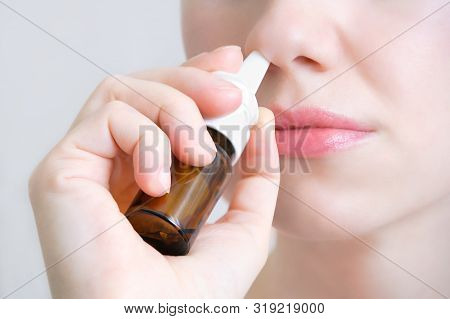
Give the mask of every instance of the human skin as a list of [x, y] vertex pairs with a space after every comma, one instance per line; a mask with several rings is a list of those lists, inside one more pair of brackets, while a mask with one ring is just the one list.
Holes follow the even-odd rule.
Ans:
[[[320, 158], [308, 160], [311, 172], [283, 172], [281, 189], [273, 224], [279, 232], [278, 244], [266, 264], [270, 231], [277, 193], [278, 175], [275, 170], [250, 172], [234, 188], [230, 210], [217, 224], [204, 226], [189, 256], [163, 257], [143, 242], [121, 215], [138, 187], [155, 196], [165, 193], [169, 182], [164, 174], [141, 174], [132, 168], [140, 151], [136, 127], [140, 125], [162, 125], [156, 105], [167, 106], [176, 118], [179, 113], [196, 131], [202, 124], [201, 116], [223, 114], [237, 106], [239, 98], [234, 89], [217, 82], [203, 71], [237, 71], [242, 61], [240, 48], [230, 47], [208, 52], [223, 45], [238, 44], [246, 54], [256, 48], [273, 63], [258, 95], [259, 102], [277, 113], [300, 100], [439, 6], [439, 1], [283, 1], [236, 1], [191, 0], [183, 2], [183, 30], [187, 56], [192, 58], [181, 68], [155, 70], [107, 79], [93, 92], [69, 131], [37, 167], [30, 181], [30, 193], [53, 297], [136, 297], [153, 298], [176, 297], [253, 297], [438, 297], [442, 296], [417, 278], [445, 294], [450, 294], [449, 281], [449, 170], [446, 164], [449, 157], [449, 45], [447, 38], [450, 27], [449, 11], [445, 9], [310, 96], [304, 103], [321, 106], [333, 112], [369, 122], [376, 132], [361, 144]], [[262, 154], [277, 168], [278, 159], [274, 136], [267, 133], [273, 123], [271, 113], [262, 108], [260, 121], [255, 132], [270, 138], [262, 145], [251, 141], [242, 162], [250, 162]], [[201, 153], [195, 141], [177, 141], [168, 130], [157, 138], [169, 139], [175, 155], [192, 164], [204, 164], [209, 155]], [[190, 157], [181, 150], [189, 143], [198, 152]], [[280, 158], [284, 167], [299, 160]], [[155, 101], [155, 105], [135, 94], [134, 90]], [[177, 125], [177, 120], [166, 116], [166, 124]], [[265, 263], [264, 268], [248, 294], [248, 290]], [[155, 161], [147, 154], [145, 160]]]
[[[187, 256], [164, 256], [141, 239], [123, 214], [139, 187], [150, 196], [161, 196], [169, 189], [171, 182], [167, 155], [171, 152], [182, 162], [197, 166], [207, 165], [214, 159], [214, 145], [205, 128], [204, 116], [215, 116], [230, 112], [240, 104], [242, 94], [236, 87], [212, 75], [210, 71], [236, 72], [242, 64], [243, 56], [239, 47], [224, 47], [192, 58], [179, 67], [150, 70], [126, 76], [112, 76], [105, 79], [90, 96], [67, 133], [34, 170], [29, 183], [30, 195], [45, 261], [52, 295], [57, 298], [242, 298], [267, 260], [271, 227], [279, 182], [279, 170], [266, 171], [263, 166], [243, 171], [227, 213], [215, 223], [204, 226]], [[252, 130], [249, 143], [242, 157], [243, 163], [264, 159], [276, 168], [279, 162], [272, 113], [268, 109], [260, 108], [258, 123]], [[194, 135], [176, 134], [178, 128], [188, 125]], [[268, 137], [261, 143], [255, 143], [259, 134]], [[153, 169], [140, 171], [141, 164]], [[150, 128], [141, 134], [140, 127]]]
[[[440, 297], [450, 294], [449, 250], [450, 204], [450, 170], [448, 163], [450, 156], [450, 58], [450, 7], [444, 8], [407, 32], [400, 34], [447, 2], [442, 0], [422, 1], [346, 1], [251, 0], [233, 1], [183, 0], [182, 5], [182, 23], [185, 49], [188, 57], [221, 45], [233, 44], [241, 46], [246, 54], [257, 49], [273, 63], [258, 94], [259, 103], [273, 110], [276, 117], [295, 103], [296, 108], [315, 106], [369, 124], [373, 129], [371, 136], [350, 148], [307, 160], [310, 172], [304, 172], [298, 163], [306, 160], [293, 157], [281, 157], [281, 166], [298, 169], [282, 170], [280, 190], [273, 224], [278, 232], [278, 245], [247, 297]], [[366, 58], [346, 72], [347, 68]]]

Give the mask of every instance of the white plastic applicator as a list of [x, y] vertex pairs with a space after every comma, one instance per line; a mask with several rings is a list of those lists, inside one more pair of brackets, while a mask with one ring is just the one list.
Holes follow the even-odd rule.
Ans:
[[270, 64], [259, 52], [253, 50], [244, 61], [238, 73], [230, 73], [219, 71], [214, 73], [223, 79], [230, 82], [240, 89], [242, 93], [242, 98], [241, 105], [235, 111], [220, 117], [206, 119], [207, 126], [216, 130], [223, 134], [230, 141], [234, 148], [235, 154], [232, 160], [233, 166], [240, 157], [244, 149], [248, 142], [250, 135], [250, 128], [257, 123], [259, 114], [258, 109], [258, 104], [255, 95], [267, 71]]

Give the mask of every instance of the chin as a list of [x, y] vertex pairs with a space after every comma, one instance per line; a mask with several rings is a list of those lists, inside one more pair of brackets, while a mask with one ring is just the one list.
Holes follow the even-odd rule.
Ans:
[[280, 233], [287, 236], [307, 241], [333, 241], [353, 239], [356, 237], [363, 237], [369, 235], [391, 223], [393, 216], [384, 216], [387, 210], [378, 209], [367, 203], [377, 201], [359, 201], [366, 203], [363, 205], [357, 205], [358, 201], [350, 196], [344, 199], [326, 195], [322, 193], [321, 196], [303, 196], [301, 203], [292, 196], [293, 193], [280, 190], [277, 205], [273, 222], [273, 227]]
[[371, 154], [376, 154], [376, 143], [366, 143], [366, 145], [320, 158], [307, 161], [309, 165], [306, 172], [299, 159], [284, 157], [281, 162], [283, 167], [280, 187], [273, 224], [274, 228], [279, 232], [299, 239], [313, 241], [346, 240], [361, 236], [368, 235], [396, 220], [399, 215], [394, 213], [396, 207], [391, 206], [395, 197], [391, 196], [385, 186], [391, 175], [385, 172], [382, 165], [378, 165]]

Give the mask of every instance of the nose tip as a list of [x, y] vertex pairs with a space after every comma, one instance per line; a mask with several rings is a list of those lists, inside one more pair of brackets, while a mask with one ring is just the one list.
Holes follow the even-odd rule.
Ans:
[[245, 55], [257, 49], [279, 69], [286, 71], [298, 70], [303, 68], [320, 72], [330, 69], [335, 63], [340, 55], [337, 31], [332, 21], [328, 16], [324, 17], [326, 10], [318, 7], [313, 10], [301, 1], [274, 1], [258, 19], [248, 34], [243, 50]]

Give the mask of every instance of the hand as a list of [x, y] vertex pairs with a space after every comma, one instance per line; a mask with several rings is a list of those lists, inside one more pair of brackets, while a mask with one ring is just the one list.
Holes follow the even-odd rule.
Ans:
[[[253, 129], [250, 141], [241, 160], [244, 165], [258, 159], [272, 163], [270, 172], [262, 164], [255, 169], [244, 169], [235, 189], [228, 212], [214, 224], [207, 224], [201, 230], [189, 254], [185, 256], [163, 256], [139, 237], [123, 214], [139, 187], [151, 196], [160, 196], [170, 187], [170, 172], [166, 171], [143, 173], [139, 172], [139, 155], [144, 149], [145, 143], [155, 139], [168, 139], [171, 143], [157, 143], [162, 147], [169, 144], [174, 155], [183, 162], [193, 165], [207, 165], [215, 158], [210, 149], [216, 149], [210, 136], [200, 136], [201, 132], [206, 133], [204, 118], [228, 113], [239, 105], [241, 97], [238, 89], [209, 72], [218, 70], [237, 72], [242, 62], [242, 53], [238, 47], [224, 47], [190, 59], [180, 67], [148, 71], [128, 76], [111, 77], [102, 82], [91, 95], [68, 132], [36, 168], [30, 180], [30, 196], [36, 220], [53, 296], [67, 298], [239, 298], [244, 296], [267, 259], [270, 232], [279, 184], [279, 172], [272, 172], [274, 167], [278, 167], [278, 155], [274, 135], [273, 113], [260, 107], [260, 123]], [[196, 138], [175, 137], [174, 130], [177, 125], [191, 126]], [[140, 136], [139, 129], [141, 125], [154, 126], [158, 133], [148, 136]], [[146, 163], [156, 160], [145, 151], [142, 155]], [[200, 137], [209, 145], [209, 151], [199, 145]], [[255, 135], [270, 136], [256, 142]], [[184, 152], [187, 145], [195, 152]]]

